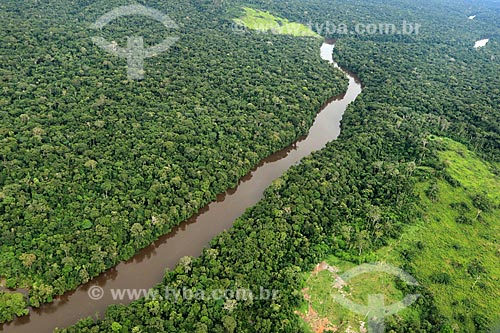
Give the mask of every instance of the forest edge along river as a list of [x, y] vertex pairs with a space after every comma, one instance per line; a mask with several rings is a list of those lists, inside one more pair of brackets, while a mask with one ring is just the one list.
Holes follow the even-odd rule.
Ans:
[[[126, 297], [121, 301], [113, 299], [111, 290], [128, 289], [148, 289], [161, 282], [166, 268], [174, 268], [183, 256], [198, 256], [214, 237], [231, 227], [236, 219], [262, 199], [265, 189], [291, 167], [313, 152], [321, 149], [329, 142], [336, 139], [340, 133], [340, 121], [347, 107], [361, 92], [362, 86], [357, 76], [342, 68], [348, 77], [349, 83], [347, 91], [343, 94], [334, 97], [319, 111], [307, 136], [302, 137], [286, 148], [264, 159], [251, 171], [241, 179], [237, 187], [218, 195], [216, 200], [201, 209], [197, 214], [181, 224], [127, 261], [121, 263], [76, 289], [55, 298], [53, 302], [31, 310], [29, 315], [17, 318], [13, 321], [0, 326], [0, 330], [8, 333], [12, 332], [52, 332], [56, 327], [63, 328], [76, 323], [79, 319], [103, 313], [110, 304], [127, 304], [132, 301]], [[327, 60], [338, 68], [332, 56], [334, 45], [324, 42], [320, 50], [322, 59]], [[98, 299], [92, 299], [89, 295], [89, 290], [96, 287], [103, 292], [102, 297], [93, 297]]]
[[[242, 178], [237, 187], [218, 195], [216, 200], [201, 209], [198, 214], [183, 222], [170, 232], [139, 252], [130, 260], [121, 263], [76, 289], [54, 299], [52, 303], [43, 305], [39, 308], [30, 310], [30, 315], [17, 318], [13, 321], [0, 326], [0, 330], [8, 333], [21, 332], [52, 332], [56, 327], [63, 328], [76, 323], [79, 319], [103, 313], [109, 305], [118, 303], [127, 304], [132, 301], [126, 297], [121, 301], [113, 299], [111, 290], [128, 289], [148, 289], [161, 282], [166, 268], [174, 268], [183, 256], [198, 256], [214, 237], [231, 227], [236, 219], [262, 199], [265, 189], [291, 167], [313, 152], [322, 149], [329, 142], [336, 139], [340, 133], [340, 121], [348, 105], [361, 93], [362, 87], [358, 77], [346, 70], [342, 69], [348, 77], [349, 81], [348, 89], [345, 93], [332, 98], [318, 113], [307, 136], [302, 137], [286, 148], [262, 160], [259, 165]], [[327, 60], [338, 68], [337, 64], [333, 61], [333, 44], [324, 42], [320, 50], [322, 59]], [[98, 286], [97, 291], [102, 290], [102, 297], [93, 297], [98, 299], [92, 299], [89, 295], [89, 290]]]

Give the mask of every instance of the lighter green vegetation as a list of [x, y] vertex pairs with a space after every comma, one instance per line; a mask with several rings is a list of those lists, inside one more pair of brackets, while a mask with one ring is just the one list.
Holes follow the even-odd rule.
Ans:
[[[323, 323], [322, 328], [331, 328], [337, 332], [359, 332], [367, 327], [367, 318], [343, 307], [334, 300], [333, 296], [340, 296], [345, 297], [357, 304], [362, 305], [368, 305], [368, 295], [377, 294], [383, 294], [385, 304], [390, 305], [403, 299], [405, 295], [396, 287], [394, 275], [377, 272], [363, 274], [346, 281], [344, 286], [339, 288], [337, 277], [358, 265], [331, 256], [325, 262], [339, 270], [336, 274], [326, 270], [322, 271], [317, 274], [312, 273], [307, 275], [306, 289], [303, 290], [303, 293], [310, 296], [310, 302], [304, 303], [300, 311], [303, 314], [307, 313], [310, 305], [313, 311], [318, 313], [317, 319], [328, 318], [328, 324]], [[417, 315], [410, 307], [398, 313], [401, 316]], [[309, 320], [310, 324], [305, 324], [306, 331], [313, 332], [311, 328], [311, 320]], [[314, 329], [318, 330], [318, 324]]]
[[286, 19], [275, 16], [268, 12], [246, 7], [244, 7], [245, 15], [240, 18], [234, 19], [234, 22], [252, 30], [263, 32], [269, 32], [282, 35], [290, 35], [300, 37], [319, 37], [319, 35], [317, 34], [304, 24], [290, 22]]
[[5, 321], [12, 320], [14, 315], [19, 316], [25, 315], [29, 313], [29, 310], [25, 307], [27, 306], [26, 301], [23, 294], [14, 292], [5, 292], [0, 290], [0, 322]]
[[447, 171], [450, 175], [461, 183], [464, 188], [468, 189], [470, 193], [474, 194], [483, 193], [497, 204], [500, 204], [500, 178], [492, 172], [492, 169], [498, 169], [498, 165], [490, 165], [481, 160], [472, 152], [468, 150], [465, 146], [450, 139], [444, 138], [437, 138], [436, 141], [441, 143], [447, 147], [447, 149], [439, 152], [440, 159], [446, 163], [447, 167]]
[[[436, 306], [455, 332], [468, 332], [479, 331], [494, 324], [499, 319], [500, 295], [500, 177], [493, 172], [498, 166], [489, 164], [461, 144], [446, 138], [431, 138], [441, 147], [438, 153], [439, 159], [446, 164], [445, 172], [450, 176], [449, 181], [434, 176], [429, 167], [421, 169], [427, 176], [415, 186], [419, 199], [419, 208], [422, 218], [413, 225], [407, 228], [400, 238], [375, 252], [377, 260], [409, 270], [419, 283], [428, 289], [435, 299]], [[347, 311], [331, 299], [331, 278], [325, 270], [316, 276], [308, 275], [306, 284], [312, 299], [312, 306], [322, 317], [326, 317], [334, 324], [350, 325], [354, 328], [363, 318]], [[375, 281], [373, 276], [366, 275], [358, 277], [351, 288], [353, 292], [352, 300], [365, 305], [367, 294], [380, 293], [386, 294], [386, 305], [392, 300], [400, 300], [403, 296], [395, 288], [394, 280], [390, 276]], [[342, 270], [348, 269], [350, 265], [331, 257], [328, 262]], [[400, 316], [419, 316], [410, 308], [398, 314]]]
[[[446, 172], [458, 183], [454, 186], [443, 180], [439, 180], [435, 183], [423, 182], [417, 185], [424, 220], [402, 237], [400, 244], [395, 245], [398, 253], [404, 248], [417, 280], [429, 289], [435, 298], [437, 307], [450, 321], [454, 330], [458, 332], [473, 332], [480, 323], [491, 325], [498, 317], [500, 305], [500, 184], [500, 178], [491, 171], [495, 168], [481, 159], [463, 145], [449, 139], [439, 138], [435, 140], [445, 148], [437, 153], [446, 166]], [[430, 187], [437, 188], [437, 196], [431, 199], [427, 194]]]

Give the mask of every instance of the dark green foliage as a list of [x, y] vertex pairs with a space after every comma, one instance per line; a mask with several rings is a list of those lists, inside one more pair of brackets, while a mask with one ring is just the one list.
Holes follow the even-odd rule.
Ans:
[[440, 272], [434, 274], [430, 277], [431, 281], [441, 284], [450, 284], [451, 282], [451, 278], [449, 274], [444, 272]]
[[493, 203], [488, 198], [485, 194], [477, 194], [472, 198], [473, 200], [474, 207], [481, 210], [485, 212], [489, 212], [493, 207]]
[[437, 183], [433, 183], [426, 191], [425, 193], [432, 201], [436, 201], [438, 197], [439, 189]]
[[[131, 256], [214, 199], [216, 195], [235, 185], [259, 160], [284, 147], [306, 133], [321, 105], [345, 87], [346, 80], [319, 57], [319, 39], [278, 36], [266, 37], [232, 32], [230, 21], [220, 19], [218, 12], [204, 11], [199, 1], [164, 2], [154, 1], [146, 4], [167, 14], [180, 25], [179, 30], [169, 31], [155, 21], [142, 17], [125, 17], [112, 22], [100, 32], [90, 29], [88, 25], [112, 8], [129, 3], [125, 1], [70, 2], [64, 1], [8, 1], [0, 2], [1, 29], [0, 109], [0, 278], [7, 278], [11, 286], [39, 286], [30, 289], [32, 306], [51, 300], [53, 295], [72, 289]], [[126, 61], [110, 55], [93, 44], [90, 37], [101, 35], [122, 45], [132, 33], [145, 36], [147, 44], [155, 44], [171, 34], [181, 38], [169, 51], [145, 61], [145, 80], [134, 82], [127, 81]]]
[[477, 332], [486, 333], [486, 332], [490, 332], [491, 323], [489, 321], [486, 317], [477, 314], [473, 316], [473, 321]]
[[442, 175], [443, 179], [447, 181], [448, 183], [454, 187], [459, 187], [461, 185], [459, 181], [458, 180], [454, 178], [450, 175], [448, 173], [444, 172]]
[[464, 215], [460, 215], [455, 219], [456, 223], [462, 224], [471, 225], [472, 225], [474, 221], [470, 218]]
[[484, 267], [479, 260], [475, 259], [477, 260], [472, 261], [467, 267], [467, 272], [473, 277], [477, 277], [481, 274], [486, 273], [486, 271]]
[[[162, 58], [170, 65], [151, 72], [151, 78], [137, 84], [122, 84], [124, 73], [117, 60], [97, 66], [105, 56], [84, 38], [72, 39], [73, 46], [61, 52], [34, 54], [20, 60], [12, 54], [7, 63], [6, 88], [0, 102], [6, 110], [0, 132], [4, 141], [0, 153], [5, 166], [0, 175], [2, 190], [2, 266], [8, 276], [19, 277], [44, 268], [38, 279], [58, 282], [57, 293], [82, 282], [72, 270], [49, 269], [68, 255], [91, 267], [90, 276], [130, 255], [194, 211], [245, 173], [260, 157], [283, 146], [306, 131], [319, 104], [340, 88], [342, 81], [314, 56], [318, 42], [285, 37], [250, 34], [232, 36], [225, 6], [211, 7], [211, 1], [187, 1], [159, 5], [177, 19], [188, 16], [199, 24], [183, 26], [186, 39]], [[216, 238], [198, 259], [193, 259], [188, 270], [181, 266], [166, 274], [158, 290], [174, 285], [206, 289], [247, 287], [257, 292], [259, 287], [281, 290], [279, 301], [240, 302], [232, 312], [216, 301], [160, 301], [159, 309], [144, 298], [128, 306], [111, 306], [102, 320], [95, 323], [87, 319], [70, 328], [66, 332], [108, 332], [119, 327], [127, 331], [170, 332], [300, 332], [299, 318], [293, 313], [301, 303], [302, 274], [330, 253], [359, 263], [371, 259], [370, 252], [398, 236], [403, 226], [414, 221], [413, 178], [416, 168], [431, 167], [439, 173], [443, 168], [434, 155], [436, 147], [429, 139], [429, 134], [448, 136], [466, 144], [490, 161], [500, 161], [499, 58], [498, 43], [481, 50], [472, 49], [473, 41], [485, 35], [497, 36], [498, 11], [483, 4], [484, 19], [473, 27], [466, 26], [471, 4], [461, 7], [454, 1], [277, 1], [258, 0], [245, 2], [295, 21], [366, 22], [400, 21], [401, 17], [424, 25], [421, 36], [339, 36], [334, 57], [344, 66], [361, 75], [365, 90], [344, 115], [340, 139], [300, 163], [267, 190], [265, 199], [240, 218], [232, 229]], [[387, 318], [388, 332], [446, 332], [450, 330], [425, 287], [400, 288], [422, 294], [415, 306], [419, 319]], [[30, 35], [31, 40], [64, 38], [63, 27], [47, 37], [38, 32]], [[479, 261], [469, 264], [468, 273], [475, 278], [485, 272]], [[40, 284], [35, 291], [38, 299], [47, 300], [50, 288]], [[403, 269], [412, 274], [411, 259], [417, 249], [411, 249], [405, 254], [408, 264]], [[104, 8], [89, 6], [84, 10], [96, 17]], [[164, 225], [154, 226], [148, 222], [155, 213]], [[19, 72], [25, 70], [28, 82], [18, 82]], [[482, 329], [485, 321], [478, 317], [475, 327]], [[27, 28], [15, 20], [19, 34]], [[76, 73], [68, 83], [64, 71]], [[435, 276], [442, 283], [449, 282], [446, 275]], [[429, 188], [428, 195], [435, 198], [437, 188]], [[93, 223], [92, 230], [86, 228], [85, 218]], [[125, 255], [109, 258], [118, 249]], [[226, 7], [239, 6], [239, 2], [225, 3]], [[30, 253], [39, 258], [30, 265]], [[13, 0], [4, 5], [12, 12]], [[27, 255], [22, 266], [18, 256]], [[75, 51], [86, 48], [85, 56]]]
[[469, 211], [470, 207], [464, 202], [460, 202], [458, 203], [454, 203], [450, 204], [450, 207], [453, 209], [462, 213]]

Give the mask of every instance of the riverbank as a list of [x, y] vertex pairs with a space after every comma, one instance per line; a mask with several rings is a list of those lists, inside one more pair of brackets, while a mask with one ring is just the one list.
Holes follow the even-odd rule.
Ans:
[[[166, 267], [173, 269], [183, 256], [198, 256], [214, 237], [231, 227], [235, 220], [262, 198], [266, 188], [292, 166], [313, 152], [321, 149], [340, 134], [340, 122], [347, 107], [361, 92], [362, 88], [359, 79], [351, 73], [345, 72], [349, 80], [347, 92], [336, 97], [319, 111], [307, 136], [301, 138], [286, 148], [262, 160], [257, 167], [242, 178], [238, 186], [218, 196], [217, 200], [202, 208], [198, 214], [176, 227], [172, 231], [141, 251], [131, 259], [120, 264], [73, 291], [55, 299], [53, 303], [43, 305], [38, 309], [32, 309], [29, 316], [18, 318], [13, 322], [3, 326], [5, 332], [25, 332], [33, 329], [39, 332], [51, 332], [54, 328], [67, 326], [82, 318], [104, 311], [109, 305], [117, 303], [110, 290], [127, 289], [148, 289], [161, 281]], [[324, 43], [320, 50], [321, 57], [336, 67], [331, 51], [334, 46]], [[102, 289], [102, 297], [95, 299], [89, 298], [89, 290], [96, 286]], [[120, 300], [120, 304], [127, 304], [133, 300]]]

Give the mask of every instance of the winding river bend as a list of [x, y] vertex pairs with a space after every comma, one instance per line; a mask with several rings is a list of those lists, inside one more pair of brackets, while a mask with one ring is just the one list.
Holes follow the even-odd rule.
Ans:
[[[344, 70], [349, 79], [349, 85], [346, 93], [332, 98], [319, 112], [307, 136], [299, 138], [295, 143], [261, 161], [259, 165], [241, 179], [237, 187], [219, 195], [215, 201], [201, 209], [197, 215], [184, 222], [127, 261], [121, 263], [73, 291], [56, 298], [53, 303], [44, 305], [38, 309], [31, 309], [29, 315], [17, 319], [0, 327], [0, 331], [25, 333], [30, 332], [44, 333], [51, 332], [57, 327], [61, 328], [74, 324], [78, 319], [101, 313], [111, 304], [119, 302], [112, 300], [111, 289], [148, 289], [160, 282], [166, 267], [173, 268], [182, 256], [198, 256], [214, 237], [232, 226], [235, 220], [244, 213], [246, 209], [256, 204], [263, 196], [264, 191], [272, 182], [304, 157], [322, 148], [329, 142], [336, 139], [340, 133], [340, 121], [347, 107], [361, 92], [361, 83], [355, 75]], [[335, 45], [324, 43], [321, 48], [321, 57], [338, 67], [331, 56]], [[89, 297], [89, 289], [95, 298], [101, 295], [93, 292], [97, 286], [103, 289], [102, 299], [94, 300]]]

